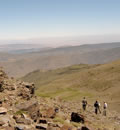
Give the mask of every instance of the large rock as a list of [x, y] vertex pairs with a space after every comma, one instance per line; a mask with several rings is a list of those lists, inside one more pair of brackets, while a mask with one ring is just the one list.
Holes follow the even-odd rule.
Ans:
[[84, 123], [85, 121], [84, 116], [77, 113], [72, 112], [71, 117], [71, 121], [75, 122], [79, 122]]
[[83, 130], [90, 130], [88, 127], [84, 126], [80, 129]]
[[36, 127], [36, 129], [45, 130], [47, 130], [48, 125], [46, 124], [44, 124], [40, 123], [42, 124], [37, 124]]
[[12, 127], [8, 127], [10, 126], [6, 127], [5, 126], [4, 130], [16, 130]]
[[53, 122], [49, 122], [48, 125], [47, 130], [60, 130], [60, 129], [62, 126], [57, 125], [59, 124], [54, 124]]
[[4, 82], [0, 81], [0, 92], [3, 92], [4, 90], [3, 83]]
[[74, 129], [70, 126], [68, 125], [64, 125], [59, 129], [62, 130], [72, 130]]
[[39, 116], [40, 118], [40, 113], [39, 106], [38, 102], [34, 99], [35, 100], [30, 99], [32, 100], [26, 101], [23, 103], [18, 104], [17, 103], [16, 108], [23, 111], [27, 111], [30, 116], [34, 121], [38, 119]]
[[16, 124], [13, 118], [8, 115], [0, 115], [0, 126], [10, 126], [8, 125], [13, 126]]
[[51, 107], [52, 108], [48, 108], [46, 111], [46, 117], [49, 118], [54, 118], [56, 114], [55, 109]]
[[0, 107], [0, 116], [2, 114], [6, 114], [7, 113], [7, 109], [3, 107]]
[[29, 125], [33, 122], [29, 119], [21, 116], [13, 116], [14, 120], [15, 118], [16, 123], [21, 124]]
[[25, 101], [16, 105], [16, 109], [17, 108], [20, 110], [27, 111], [31, 111], [31, 108], [33, 111], [35, 107], [36, 108], [38, 105], [38, 101], [36, 99], [32, 99], [28, 101]]
[[14, 127], [14, 130], [36, 130], [34, 126], [30, 125], [18, 124]]

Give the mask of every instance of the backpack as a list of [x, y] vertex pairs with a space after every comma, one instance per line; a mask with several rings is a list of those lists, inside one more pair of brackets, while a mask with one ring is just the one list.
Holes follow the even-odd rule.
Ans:
[[99, 106], [98, 102], [95, 102], [94, 107], [97, 107], [95, 108], [99, 107]]

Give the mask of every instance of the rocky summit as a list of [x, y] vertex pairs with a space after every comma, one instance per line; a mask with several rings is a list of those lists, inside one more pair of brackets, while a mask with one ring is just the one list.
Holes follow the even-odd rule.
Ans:
[[67, 102], [63, 101], [58, 98], [44, 98], [36, 97], [34, 93], [35, 93], [35, 87], [34, 83], [29, 83], [14, 79], [15, 78], [9, 78], [6, 74], [1, 68], [0, 71], [0, 130], [38, 130], [36, 129], [43, 130], [119, 130], [120, 128], [120, 116], [115, 112], [107, 112], [107, 116], [106, 117], [101, 114], [95, 115], [94, 113], [93, 106], [89, 105], [88, 104], [87, 109], [84, 113], [81, 109], [81, 102]]

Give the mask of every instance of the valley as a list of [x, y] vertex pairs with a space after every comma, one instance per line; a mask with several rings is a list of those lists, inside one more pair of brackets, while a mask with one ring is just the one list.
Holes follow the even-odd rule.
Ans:
[[[5, 51], [0, 53], [0, 66], [3, 66], [6, 71], [6, 73], [10, 76], [18, 77], [19, 78], [27, 74], [28, 73], [38, 69], [43, 70], [51, 70], [63, 67], [65, 67], [78, 64], [102, 64], [114, 61], [115, 60], [119, 59], [120, 55], [120, 43], [104, 43], [100, 44], [89, 44], [77, 46], [72, 46], [53, 48], [45, 47], [47, 48], [38, 48], [37, 50], [38, 45], [29, 45], [21, 45], [23, 46], [19, 48], [20, 45], [18, 45], [18, 48], [16, 44], [15, 48], [13, 45], [13, 49], [12, 51], [10, 47], [10, 51]], [[25, 46], [26, 50], [22, 51], [20, 50]], [[32, 49], [33, 47], [34, 46], [34, 49]]]

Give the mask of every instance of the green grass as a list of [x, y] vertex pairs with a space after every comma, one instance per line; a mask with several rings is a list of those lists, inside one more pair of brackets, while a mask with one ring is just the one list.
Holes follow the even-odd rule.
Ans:
[[[64, 100], [79, 100], [84, 96], [88, 98], [98, 98], [99, 96], [104, 99], [109, 101], [110, 97], [111, 99], [112, 97], [113, 101], [118, 100], [119, 97], [120, 99], [119, 91], [120, 93], [120, 61], [116, 61], [108, 64], [98, 65], [86, 65], [82, 64], [80, 65], [76, 65], [64, 68], [42, 72], [38, 70], [31, 73], [22, 78], [25, 81], [34, 82], [36, 86], [36, 94], [37, 96], [48, 97], [59, 97]], [[105, 96], [108, 95], [110, 96]]]
[[80, 123], [72, 122], [70, 123], [75, 127], [80, 127], [82, 125]]
[[20, 110], [16, 112], [15, 115], [27, 114], [27, 112]]
[[58, 122], [62, 124], [64, 124], [65, 120], [63, 120], [63, 119], [59, 117], [55, 117], [53, 120], [53, 122]]

